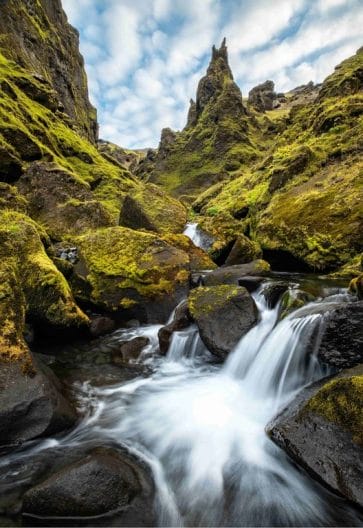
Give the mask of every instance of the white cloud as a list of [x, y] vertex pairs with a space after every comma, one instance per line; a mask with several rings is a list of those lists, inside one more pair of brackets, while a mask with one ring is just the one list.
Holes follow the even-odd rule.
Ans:
[[177, 130], [184, 126], [190, 97], [195, 97], [196, 87], [207, 66], [212, 44], [218, 44], [226, 35], [233, 73], [244, 94], [253, 86], [269, 78], [274, 79], [277, 91], [284, 91], [311, 80], [318, 82], [331, 72], [334, 66], [359, 48], [363, 23], [363, 5], [359, 0], [233, 0], [63, 0], [63, 4], [71, 23], [81, 31], [81, 49], [86, 61], [91, 99], [98, 108], [101, 136], [130, 148], [154, 146], [158, 144], [161, 128], [168, 126]]

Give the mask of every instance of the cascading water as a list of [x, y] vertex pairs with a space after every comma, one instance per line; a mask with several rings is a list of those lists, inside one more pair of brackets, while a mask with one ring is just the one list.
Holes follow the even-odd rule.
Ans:
[[203, 249], [206, 251], [212, 246], [213, 240], [210, 236], [199, 228], [197, 223], [187, 223], [184, 232], [184, 234], [190, 238], [194, 244], [194, 245]]
[[163, 358], [153, 354], [157, 346], [157, 333], [159, 326], [139, 328], [128, 333], [129, 337], [147, 334], [152, 342], [145, 354], [145, 362], [154, 369], [151, 376], [108, 387], [93, 387], [86, 383], [78, 387], [79, 405], [88, 410], [79, 426], [64, 438], [42, 441], [24, 451], [0, 460], [0, 466], [5, 471], [13, 456], [31, 457], [37, 452], [58, 446], [76, 447], [86, 442], [113, 441], [126, 446], [148, 463], [153, 473], [157, 491], [157, 509], [159, 524], [165, 526], [301, 526], [359, 525], [359, 521], [343, 501], [332, 495], [296, 468], [282, 451], [269, 440], [264, 427], [301, 387], [327, 374], [312, 355], [308, 360], [304, 352], [306, 342], [321, 316], [302, 309], [278, 323], [278, 306], [270, 309], [260, 291], [254, 297], [260, 313], [259, 323], [240, 341], [223, 366], [216, 365], [202, 343], [195, 326], [174, 334], [167, 357]]

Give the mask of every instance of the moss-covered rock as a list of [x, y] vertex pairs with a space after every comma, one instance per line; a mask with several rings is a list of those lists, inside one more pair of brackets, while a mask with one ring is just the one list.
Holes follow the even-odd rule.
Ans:
[[229, 352], [233, 349], [243, 335], [247, 333], [257, 321], [257, 308], [252, 298], [246, 289], [242, 287], [230, 285], [219, 285], [221, 286], [204, 287], [200, 287], [191, 291], [188, 300], [188, 306], [190, 314], [197, 324], [201, 338], [208, 349], [219, 358], [224, 359]]
[[5, 359], [17, 359], [27, 355], [27, 349], [22, 335], [25, 323], [25, 315], [37, 325], [44, 325], [54, 329], [62, 329], [63, 332], [80, 330], [88, 325], [88, 319], [75, 303], [69, 286], [64, 277], [57, 269], [46, 253], [41, 239], [46, 239], [46, 234], [28, 217], [15, 211], [0, 211], [0, 240], [1, 272], [3, 279], [0, 293], [1, 299], [0, 307], [1, 311], [1, 357]]
[[306, 304], [310, 302], [314, 301], [315, 297], [310, 293], [300, 289], [292, 288], [294, 289], [289, 288], [283, 295], [281, 299], [280, 309], [280, 313], [279, 318], [282, 319], [296, 310], [302, 307]]
[[185, 235], [181, 234], [168, 234], [163, 236], [163, 240], [185, 252], [188, 254], [190, 261], [190, 267], [191, 271], [210, 270], [216, 269], [217, 265], [215, 264], [204, 250], [194, 245], [190, 238]]
[[185, 206], [175, 199], [169, 196], [161, 189], [155, 185], [151, 184], [139, 184], [136, 188], [127, 195], [123, 203], [120, 216], [120, 225], [136, 229], [144, 229], [154, 231], [160, 233], [177, 233], [183, 231], [187, 218], [187, 214]]
[[344, 371], [332, 379], [316, 383], [303, 390], [275, 420], [269, 427], [269, 432], [273, 440], [301, 465], [316, 477], [331, 488], [344, 496], [349, 500], [363, 505], [363, 470], [361, 454], [363, 439], [362, 435], [363, 413], [363, 369], [361, 364], [360, 366]]
[[72, 280], [73, 288], [79, 298], [110, 311], [120, 311], [126, 314], [136, 312], [141, 319], [163, 321], [176, 303], [180, 295], [188, 286], [190, 266], [190, 258], [186, 252], [173, 246], [155, 234], [137, 231], [122, 227], [113, 227], [90, 232], [75, 239], [75, 243], [78, 248], [79, 260], [74, 267], [75, 275]]

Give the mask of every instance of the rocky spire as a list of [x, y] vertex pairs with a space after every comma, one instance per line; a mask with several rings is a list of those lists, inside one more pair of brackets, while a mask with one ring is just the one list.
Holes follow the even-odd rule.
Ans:
[[[196, 120], [203, 111], [207, 104], [210, 100], [219, 96], [225, 87], [226, 80], [234, 84], [231, 70], [228, 63], [228, 55], [226, 43], [226, 39], [224, 38], [219, 49], [213, 46], [212, 51], [212, 57], [205, 76], [200, 81], [198, 85], [195, 110], [196, 114]], [[237, 85], [235, 85], [236, 89], [239, 91]]]

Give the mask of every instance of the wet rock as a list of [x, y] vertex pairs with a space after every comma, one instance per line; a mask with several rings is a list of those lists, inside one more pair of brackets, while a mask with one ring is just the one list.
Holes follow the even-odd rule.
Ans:
[[200, 287], [191, 291], [188, 300], [188, 304], [189, 310], [199, 329], [201, 338], [208, 350], [223, 360], [239, 341], [241, 337], [247, 333], [257, 322], [258, 313], [257, 308], [252, 298], [246, 289], [240, 286], [224, 285], [209, 287]]
[[302, 307], [306, 304], [313, 301], [315, 298], [313, 295], [303, 290], [295, 288], [296, 289], [290, 289], [284, 293], [281, 300], [280, 313], [279, 318], [282, 319], [291, 313], [298, 309]]
[[138, 359], [144, 347], [145, 347], [151, 342], [148, 338], [143, 336], [139, 336], [132, 339], [128, 341], [121, 342], [119, 350], [112, 352], [112, 362], [117, 365], [122, 365], [134, 362]]
[[190, 325], [192, 320], [190, 315], [187, 301], [183, 301], [176, 309], [172, 322], [167, 325], [163, 327], [159, 330], [158, 334], [160, 353], [165, 356], [168, 351], [173, 332], [182, 330], [186, 328]]
[[363, 313], [363, 301], [347, 303], [338, 303], [328, 306], [322, 306], [321, 310], [316, 310], [315, 313], [322, 313], [324, 317], [323, 321], [319, 329], [319, 334], [314, 337], [311, 347], [317, 347], [317, 353], [320, 360], [329, 365], [339, 368], [349, 368], [363, 362], [363, 331], [362, 327]]
[[31, 139], [31, 138], [27, 133], [16, 127], [6, 126], [0, 126], [0, 132], [9, 144], [14, 147], [16, 151], [19, 155], [22, 160], [26, 161], [30, 161], [39, 160], [43, 154], [41, 149], [37, 143]]
[[263, 289], [263, 294], [267, 302], [268, 308], [274, 308], [283, 294], [285, 293], [288, 288], [288, 284], [283, 282], [272, 282], [265, 285]]
[[362, 413], [363, 405], [363, 365], [343, 372], [329, 381], [324, 380], [314, 384], [303, 390], [277, 417], [268, 427], [268, 431], [273, 441], [286, 451], [296, 461], [322, 482], [351, 501], [355, 502], [363, 506], [363, 484], [362, 429], [363, 417]]
[[244, 287], [251, 293], [257, 290], [260, 286], [266, 279], [265, 277], [252, 276], [246, 276], [238, 280], [239, 285]]
[[115, 322], [111, 318], [104, 316], [95, 316], [90, 318], [91, 319], [90, 330], [92, 337], [97, 337], [109, 333], [113, 331], [115, 327]]
[[105, 516], [105, 521], [117, 518], [117, 526], [154, 526], [156, 521], [153, 506], [154, 487], [149, 473], [139, 460], [125, 453], [107, 448], [98, 448], [93, 450], [78, 461], [63, 468], [25, 493], [23, 503], [23, 516], [28, 517], [34, 517], [44, 523], [49, 518], [56, 517], [65, 521], [78, 523], [83, 521], [92, 522]]
[[0, 374], [0, 445], [19, 443], [41, 436], [53, 434], [73, 426], [76, 420], [75, 411], [60, 392], [61, 387], [56, 377], [44, 365], [40, 365], [39, 360], [33, 360], [33, 370], [28, 373], [24, 372], [20, 361], [1, 363]]
[[205, 275], [203, 279], [203, 284], [206, 286], [211, 286], [225, 284], [239, 284], [239, 280], [247, 276], [262, 276], [268, 273], [270, 269], [269, 264], [263, 260], [255, 260], [250, 263], [223, 267]]

